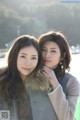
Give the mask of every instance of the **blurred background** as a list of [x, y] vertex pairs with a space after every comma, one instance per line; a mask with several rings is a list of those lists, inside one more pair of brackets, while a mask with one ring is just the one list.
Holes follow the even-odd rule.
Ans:
[[[25, 34], [29, 34], [34, 36], [37, 37], [41, 34], [47, 32], [51, 30], [54, 30], [62, 32], [67, 38], [70, 46], [70, 48], [72, 55], [72, 60], [70, 66], [71, 66], [71, 70], [70, 71], [79, 81], [80, 83], [80, 69], [79, 71], [80, 63], [80, 0], [16, 0], [11, 1], [7, 0], [0, 0], [0, 68], [4, 66], [6, 64], [5, 55], [7, 51], [10, 47], [14, 39], [19, 36]], [[80, 120], [79, 113], [77, 119], [78, 120]], [[80, 106], [80, 102], [79, 100], [79, 104]], [[79, 110], [77, 111], [80, 111], [80, 107]]]
[[67, 37], [68, 41], [69, 39], [70, 47], [71, 45], [73, 49], [77, 47], [77, 45], [80, 49], [80, 5], [77, 1], [79, 0], [72, 0], [70, 1], [75, 1], [73, 2], [66, 2], [70, 0], [18, 0], [11, 1], [7, 0], [0, 0], [0, 48], [3, 48], [7, 47], [11, 44], [12, 40], [16, 38], [18, 36], [24, 34], [28, 34], [33, 35], [36, 37], [37, 37], [41, 34], [46, 32], [50, 30], [55, 30], [63, 32]]
[[63, 34], [67, 37], [70, 47], [72, 54], [72, 60], [71, 67], [71, 71], [75, 76], [77, 73], [77, 77], [80, 78], [80, 73], [79, 68], [80, 64], [79, 60], [80, 56], [79, 53], [80, 55], [80, 0], [21, 0], [15, 1], [17, 0], [12, 1], [6, 0], [0, 0], [0, 66], [2, 66], [3, 59], [7, 50], [8, 50], [12, 43], [15, 38], [21, 35], [26, 34], [35, 35], [33, 36], [37, 37], [41, 34], [49, 31], [50, 30], [54, 30], [63, 32]]

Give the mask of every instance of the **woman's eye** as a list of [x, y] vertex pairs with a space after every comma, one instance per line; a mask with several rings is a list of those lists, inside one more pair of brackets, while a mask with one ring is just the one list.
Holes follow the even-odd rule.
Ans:
[[57, 51], [54, 50], [51, 51], [52, 53]]
[[46, 51], [46, 49], [42, 49], [42, 51]]
[[25, 58], [25, 56], [23, 55], [19, 56], [22, 58]]
[[38, 58], [34, 57], [31, 59], [35, 60]]

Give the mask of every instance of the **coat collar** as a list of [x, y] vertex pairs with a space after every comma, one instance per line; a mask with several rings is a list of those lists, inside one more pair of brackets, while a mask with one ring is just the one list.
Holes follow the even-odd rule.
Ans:
[[41, 74], [40, 73], [34, 77], [33, 75], [30, 76], [26, 78], [26, 80], [24, 82], [25, 86], [28, 91], [28, 89], [31, 90], [36, 90], [47, 91], [49, 87], [49, 82], [47, 78]]

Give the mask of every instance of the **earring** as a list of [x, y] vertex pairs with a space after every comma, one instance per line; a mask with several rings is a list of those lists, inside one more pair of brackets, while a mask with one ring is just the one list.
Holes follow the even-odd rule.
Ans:
[[64, 67], [63, 66], [62, 60], [60, 63], [61, 68], [62, 72]]

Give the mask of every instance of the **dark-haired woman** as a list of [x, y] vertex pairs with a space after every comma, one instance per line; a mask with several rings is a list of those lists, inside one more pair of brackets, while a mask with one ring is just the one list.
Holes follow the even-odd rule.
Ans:
[[[74, 115], [77, 102], [79, 94], [80, 89], [79, 87], [79, 83], [75, 77], [70, 74], [67, 70], [69, 70], [70, 67], [69, 66], [71, 58], [69, 47], [68, 41], [67, 40], [64, 35], [60, 32], [50, 31], [50, 32], [40, 35], [40, 37], [38, 39], [39, 43], [42, 53], [44, 61], [44, 66], [42, 70], [42, 74], [46, 76], [47, 76], [48, 79], [50, 84], [51, 88], [49, 91], [48, 95], [51, 102], [53, 106], [54, 112], [55, 110], [56, 120], [72, 120], [74, 119]], [[55, 120], [54, 117], [53, 120]]]
[[41, 69], [43, 65], [43, 61], [41, 53], [38, 42], [37, 42], [36, 38], [33, 37], [28, 35], [24, 35], [17, 38], [16, 39], [13, 44], [9, 51], [8, 56], [8, 65], [0, 70], [0, 119], [3, 120], [9, 119], [10, 120], [53, 120], [54, 117], [56, 120], [54, 111], [51, 103], [48, 96], [47, 91], [49, 87], [49, 83], [48, 80], [46, 80], [44, 76], [40, 74], [40, 69]]

